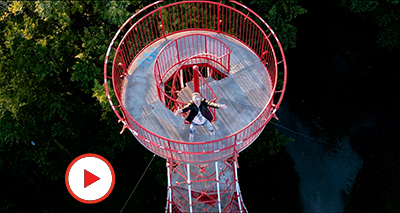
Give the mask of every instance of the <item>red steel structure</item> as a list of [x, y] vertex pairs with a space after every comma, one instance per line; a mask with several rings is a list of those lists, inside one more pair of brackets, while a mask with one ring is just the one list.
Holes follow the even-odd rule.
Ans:
[[[167, 159], [168, 183], [168, 200], [165, 212], [190, 212], [213, 211], [246, 212], [241, 196], [237, 175], [237, 156], [256, 139], [280, 106], [286, 86], [286, 62], [283, 49], [275, 33], [265, 21], [253, 11], [240, 3], [233, 1], [229, 2], [232, 6], [210, 1], [185, 1], [164, 5], [163, 1], [158, 1], [145, 7], [133, 15], [122, 25], [113, 38], [107, 51], [104, 64], [104, 84], [109, 102], [119, 121], [123, 123], [124, 127], [130, 130], [139, 142], [148, 149], [159, 156]], [[198, 33], [198, 31], [217, 33], [228, 37], [237, 40], [255, 54], [263, 65], [272, 85], [272, 89], [268, 102], [256, 118], [243, 128], [231, 134], [218, 139], [193, 143], [164, 137], [151, 132], [133, 118], [123, 104], [122, 98], [124, 81], [126, 81], [130, 67], [137, 62], [138, 57], [144, 50], [162, 39], [181, 33], [187, 34], [171, 41], [159, 52], [154, 68], [154, 77], [159, 99], [167, 107], [173, 110], [185, 104], [173, 93], [179, 86], [181, 90], [184, 86], [184, 72], [194, 64], [201, 66], [202, 71], [193, 75], [199, 75], [201, 80], [206, 86], [203, 96], [207, 95], [212, 100], [217, 98], [204, 78], [211, 77], [218, 78], [229, 77], [230, 61], [230, 51], [223, 42], [211, 36]], [[113, 85], [113, 91], [107, 84], [110, 78]], [[189, 48], [187, 44], [196, 45], [196, 48]], [[207, 75], [202, 75], [203, 70], [208, 70]], [[220, 77], [209, 74], [210, 70]], [[215, 46], [205, 44], [211, 41]], [[166, 86], [167, 82], [172, 82], [171, 86]], [[166, 87], [171, 93], [166, 93]], [[108, 64], [109, 59], [113, 64]]]
[[[182, 61], [182, 63], [171, 75], [171, 76], [167, 82], [160, 81], [160, 85], [156, 82], [159, 99], [164, 105], [172, 111], [174, 111], [186, 105], [190, 100], [190, 96], [185, 99], [181, 97], [177, 95], [176, 91], [179, 91], [185, 88], [183, 81], [186, 82], [193, 81], [194, 92], [199, 92], [203, 97], [211, 102], [215, 103], [217, 98], [214, 92], [208, 84], [203, 76], [200, 71], [196, 71], [191, 69], [186, 70], [194, 65], [187, 65], [190, 64], [203, 65], [207, 65], [211, 67], [208, 63], [206, 64], [204, 63], [210, 60], [202, 55], [191, 57]], [[216, 121], [215, 109], [210, 109], [214, 117], [212, 121]], [[168, 95], [164, 90], [169, 89], [171, 95]], [[172, 81], [171, 87], [166, 83]], [[183, 74], [183, 71], [187, 73], [185, 77]], [[184, 113], [183, 116], [186, 117], [187, 113]]]
[[[186, 66], [196, 64], [209, 65], [210, 67], [217, 68], [216, 71], [221, 70], [225, 76], [229, 74], [229, 59], [231, 51], [227, 46], [218, 39], [208, 35], [202, 34], [189, 34], [175, 39], [167, 44], [159, 53], [155, 61], [154, 73], [157, 90], [160, 100], [163, 100], [162, 96], [165, 96], [165, 89], [162, 85], [166, 84], [171, 77], [176, 75], [178, 71], [182, 70], [182, 65]], [[194, 48], [190, 47], [191, 44], [196, 44]]]
[[[185, 102], [179, 100], [176, 91], [180, 91], [186, 86], [183, 84], [193, 79], [194, 87], [194, 92], [199, 92], [206, 99], [214, 103], [217, 98], [205, 79], [210, 76], [218, 79], [219, 76], [228, 76], [229, 72], [230, 57], [231, 51], [229, 47], [218, 39], [208, 35], [195, 33], [179, 37], [170, 42], [161, 49], [155, 61], [154, 74], [155, 82], [159, 98], [164, 105], [173, 111], [186, 105], [190, 99]], [[198, 65], [201, 67], [211, 68], [211, 70], [204, 74], [198, 73], [193, 70], [186, 75], [186, 81], [183, 73], [186, 69], [194, 65]], [[215, 113], [215, 109], [211, 109], [214, 116], [214, 122], [216, 118]], [[170, 96], [165, 92], [168, 88]], [[167, 84], [172, 81], [171, 87]], [[204, 85], [201, 90], [199, 85]]]

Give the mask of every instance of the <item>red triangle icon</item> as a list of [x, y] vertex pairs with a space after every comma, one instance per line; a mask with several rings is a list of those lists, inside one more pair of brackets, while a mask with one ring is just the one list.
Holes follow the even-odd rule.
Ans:
[[84, 172], [84, 188], [85, 188], [90, 185], [99, 180], [100, 178], [96, 176], [89, 172], [85, 169]]

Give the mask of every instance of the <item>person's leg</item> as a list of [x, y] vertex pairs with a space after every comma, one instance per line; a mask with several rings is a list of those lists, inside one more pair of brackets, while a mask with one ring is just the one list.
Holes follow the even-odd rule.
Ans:
[[191, 123], [190, 125], [190, 129], [189, 133], [190, 131], [189, 137], [189, 141], [192, 142], [193, 142], [194, 138], [195, 131], [197, 126], [197, 124], [193, 123]]
[[214, 128], [210, 121], [207, 120], [203, 125], [210, 131], [211, 135], [211, 139], [214, 140], [215, 138], [215, 133]]

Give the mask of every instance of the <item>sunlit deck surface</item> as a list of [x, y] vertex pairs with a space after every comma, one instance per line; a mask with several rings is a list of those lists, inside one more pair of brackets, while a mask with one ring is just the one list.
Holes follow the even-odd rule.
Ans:
[[[272, 88], [270, 79], [264, 67], [256, 55], [243, 44], [228, 36], [206, 31], [190, 31], [176, 34], [160, 40], [150, 46], [139, 55], [129, 69], [129, 73], [123, 85], [122, 100], [123, 104], [130, 115], [142, 126], [153, 133], [166, 138], [181, 141], [188, 141], [189, 131], [189, 124], [184, 124], [184, 118], [181, 116], [176, 116], [167, 108], [162, 103], [158, 98], [153, 71], [155, 58], [160, 51], [167, 43], [176, 38], [185, 35], [195, 33], [201, 33], [210, 35], [219, 39], [227, 45], [232, 51], [230, 62], [230, 73], [228, 77], [218, 81], [209, 82], [210, 86], [213, 90], [218, 99], [215, 103], [223, 103], [228, 106], [228, 110], [220, 109], [216, 109], [216, 114], [217, 120], [212, 123], [216, 131], [216, 139], [230, 135], [242, 129], [252, 122], [262, 111], [267, 104], [271, 96], [271, 92]], [[194, 142], [211, 140], [210, 134], [206, 128], [199, 126], [196, 130]], [[187, 88], [182, 93], [192, 93], [192, 82], [189, 82]]]

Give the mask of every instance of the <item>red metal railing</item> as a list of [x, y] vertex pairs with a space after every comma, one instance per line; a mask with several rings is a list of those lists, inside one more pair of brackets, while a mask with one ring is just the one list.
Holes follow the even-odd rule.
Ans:
[[[162, 1], [158, 1], [143, 8], [127, 20], [118, 31], [111, 42], [106, 55], [104, 67], [105, 85], [106, 93], [112, 108], [119, 119], [135, 136], [146, 148], [160, 156], [166, 158], [171, 157], [178, 161], [198, 163], [213, 161], [231, 156], [235, 152], [240, 152], [254, 141], [279, 107], [282, 100], [286, 84], [286, 61], [282, 47], [276, 35], [264, 20], [250, 9], [235, 1], [230, 1], [237, 9], [230, 6], [215, 2], [203, 1], [183, 1], [162, 6]], [[270, 100], [258, 117], [240, 131], [221, 139], [206, 142], [192, 143], [172, 140], [154, 134], [136, 122], [129, 114], [121, 103], [122, 86], [128, 69], [139, 54], [151, 44], [167, 36], [180, 32], [192, 30], [202, 30], [220, 33], [239, 40], [258, 56], [260, 60], [264, 65], [270, 77], [273, 88]], [[108, 78], [112, 79], [115, 94], [119, 105], [114, 106], [107, 84]], [[112, 66], [107, 65], [108, 59], [114, 57]], [[282, 78], [282, 84], [278, 84], [278, 77]], [[107, 75], [111, 68], [112, 76]], [[114, 54], [109, 55], [112, 49]]]
[[[231, 51], [229, 47], [218, 39], [205, 34], [200, 34], [196, 34], [184, 35], [173, 40], [161, 49], [155, 61], [154, 70], [154, 74], [159, 100], [167, 107], [173, 110], [179, 107], [180, 108], [186, 104], [177, 100], [178, 98], [176, 92], [175, 81], [177, 77], [183, 78], [178, 73], [184, 67], [196, 64], [200, 66], [208, 65], [212, 67], [227, 76], [229, 72], [230, 57]], [[200, 72], [197, 73], [201, 76], [201, 85], [205, 85], [201, 89], [200, 93], [203, 97], [212, 102], [215, 102], [216, 96]], [[165, 88], [167, 83], [172, 78], [174, 78], [170, 91], [171, 95], [166, 94]], [[213, 122], [216, 118], [215, 113], [215, 109], [212, 109], [214, 117]], [[182, 84], [179, 89], [184, 89]]]
[[[173, 111], [176, 109], [184, 107], [188, 102], [179, 101], [176, 93], [172, 93], [169, 95], [166, 93], [165, 88], [162, 84], [157, 84], [157, 89], [159, 93], [160, 100], [165, 106], [169, 108]], [[217, 99], [217, 98], [214, 92], [208, 84], [204, 77], [200, 73], [200, 71], [196, 71], [199, 76], [200, 76], [199, 81], [200, 89], [199, 93], [200, 93], [202, 97], [214, 103]], [[184, 67], [192, 67], [186, 64], [200, 64], [200, 62], [208, 61], [208, 58], [201, 55], [200, 56], [196, 56], [188, 58], [181, 63], [179, 67], [172, 75], [174, 79], [172, 85], [171, 91], [176, 91], [175, 87], [174, 89], [175, 80], [179, 75], [179, 71], [184, 70]], [[211, 111], [213, 115], [213, 121], [217, 120], [216, 119], [215, 112], [215, 108], [212, 108]], [[188, 72], [190, 77], [193, 73]], [[186, 113], [181, 116], [186, 116]]]
[[194, 56], [200, 56], [200, 55], [213, 61], [219, 65], [217, 68], [221, 68], [217, 70], [219, 70], [225, 74], [229, 74], [230, 55], [231, 51], [229, 47], [218, 39], [206, 34], [192, 34], [183, 36], [175, 39], [162, 48], [155, 61], [154, 72], [156, 83], [164, 83], [166, 79], [165, 78], [169, 73], [174, 72], [173, 68], [185, 61], [185, 60]]

